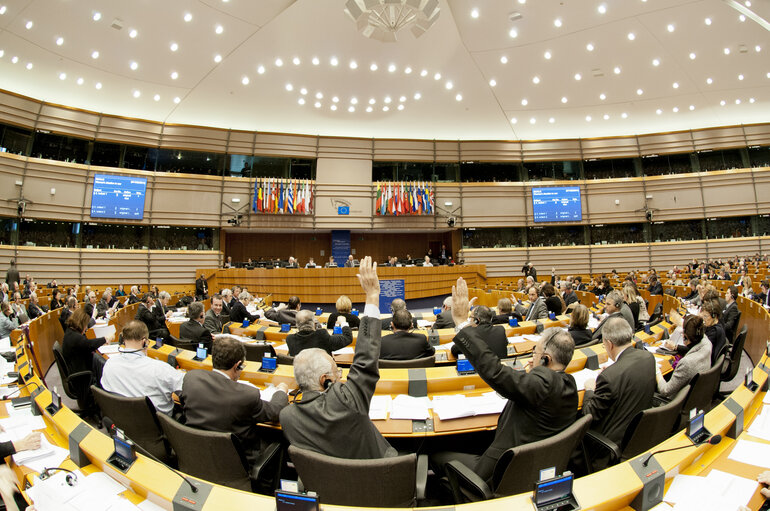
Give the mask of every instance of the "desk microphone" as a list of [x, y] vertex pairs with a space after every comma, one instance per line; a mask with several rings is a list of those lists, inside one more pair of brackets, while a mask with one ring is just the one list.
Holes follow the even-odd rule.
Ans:
[[[143, 454], [157, 462], [162, 464], [182, 478], [190, 487], [193, 493], [197, 493], [198, 489], [191, 480], [187, 478], [184, 474], [169, 466], [144, 449], [141, 449], [142, 453]], [[102, 417], [102, 425], [108, 432], [111, 437], [113, 436], [115, 431], [117, 428], [114, 422], [107, 416]], [[124, 438], [128, 440], [132, 440], [124, 434]]]
[[6, 399], [11, 396], [17, 393], [24, 388], [32, 384], [36, 385], [36, 387], [40, 388], [40, 386], [37, 382], [33, 381], [30, 381], [30, 382], [18, 387], [12, 392], [8, 394], [6, 394], [4, 399]]
[[647, 466], [650, 460], [654, 455], [665, 452], [673, 451], [690, 447], [703, 445], [705, 444], [716, 445], [720, 443], [722, 439], [721, 435], [716, 434], [712, 436], [701, 442], [689, 445], [655, 451], [649, 455], [642, 464], [643, 468]]

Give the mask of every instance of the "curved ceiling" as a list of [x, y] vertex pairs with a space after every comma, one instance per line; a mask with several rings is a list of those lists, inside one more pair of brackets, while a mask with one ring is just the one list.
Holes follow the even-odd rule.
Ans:
[[449, 139], [549, 139], [624, 135], [770, 121], [770, 2], [766, 0], [467, 0], [439, 0], [439, 20], [419, 39], [407, 31], [399, 32], [397, 42], [387, 43], [363, 37], [344, 10], [346, 0], [0, 0], [0, 88], [42, 100], [111, 114], [169, 122], [249, 130], [362, 137]]

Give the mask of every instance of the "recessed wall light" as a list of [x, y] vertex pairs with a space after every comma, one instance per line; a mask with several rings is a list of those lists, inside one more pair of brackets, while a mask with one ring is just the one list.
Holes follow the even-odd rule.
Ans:
[[510, 38], [517, 38], [518, 36], [518, 32], [516, 28], [511, 28], [508, 34]]
[[532, 119], [531, 117], [529, 121], [530, 123], [531, 124], [536, 124], [536, 118], [532, 117]]
[[174, 80], [178, 79], [178, 72], [174, 71], [170, 74], [171, 79]]
[[725, 55], [729, 55], [730, 53], [730, 49], [726, 47], [725, 47], [723, 51]]
[[156, 102], [160, 100], [160, 96], [159, 94], [155, 94], [153, 98]]
[[667, 26], [667, 30], [670, 34], [671, 33], [675, 31], [675, 27], [674, 24], [668, 24]]
[[358, 65], [356, 61], [355, 60], [351, 60], [349, 64], [350, 69], [357, 69]]
[[610, 117], [609, 114], [604, 114], [603, 117], [604, 120], [609, 120]]
[[555, 118], [551, 117], [548, 122], [552, 124], [555, 123]]
[[532, 82], [535, 84], [539, 84], [540, 83], [540, 79], [539, 76], [535, 76], [532, 78]]
[[561, 100], [562, 103], [565, 104], [568, 102], [568, 98], [565, 96], [566, 97], [562, 97]]
[[358, 101], [356, 97], [352, 97], [350, 101], [350, 103], [354, 105], [358, 104]]
[[248, 77], [246, 76], [244, 76], [241, 81], [243, 85], [248, 85], [250, 81]]
[[276, 58], [274, 64], [278, 67], [282, 67], [283, 65], [283, 60], [280, 58]]
[[550, 60], [552, 58], [552, 54], [551, 52], [547, 50], [544, 54], [544, 58], [547, 60]]
[[679, 109], [678, 107], [673, 107], [672, 110], [674, 113], [678, 113]]
[[215, 28], [215, 33], [219, 35], [223, 33], [224, 29], [222, 25], [216, 25]]
[[321, 102], [316, 101], [314, 104], [315, 108], [320, 108], [322, 106]]
[[597, 11], [601, 14], [605, 14], [607, 12], [607, 8], [606, 4], [602, 3], [597, 7]]
[[757, 53], [761, 51], [761, 47], [760, 45], [756, 45], [755, 48], [755, 50]]
[[412, 68], [408, 66], [404, 69], [404, 73], [407, 74], [411, 74], [412, 72]]
[[295, 56], [294, 58], [293, 56], [292, 62], [295, 66], [299, 66], [301, 63], [301, 62], [300, 58]]
[[459, 92], [455, 97], [456, 101], [462, 101], [463, 97], [461, 93], [460, 95]]
[[582, 79], [582, 75], [580, 73], [576, 73], [574, 76], [574, 78], [576, 81], [580, 81]]
[[392, 100], [390, 96], [386, 96], [384, 99], [384, 103], [389, 104], [393, 101]]
[[184, 14], [183, 18], [185, 22], [189, 22], [192, 21], [193, 17], [191, 13], [188, 12]]
[[592, 43], [588, 43], [586, 46], [587, 51], [593, 51], [595, 48], [593, 44]]
[[397, 69], [395, 64], [391, 63], [388, 67], [388, 71], [391, 73], [395, 72], [396, 70]]
[[130, 69], [133, 70], [137, 70], [139, 66], [137, 62], [135, 61], [131, 61], [129, 65]]
[[692, 52], [689, 55], [689, 57], [691, 60], [695, 60], [696, 58], [696, 53]]
[[658, 58], [654, 58], [652, 62], [653, 66], [657, 67], [658, 66], [660, 65], [660, 60]]
[[743, 74], [739, 74], [738, 76], [738, 80], [740, 81], [744, 80], [744, 76]]
[[320, 64], [320, 61], [318, 57], [313, 57], [311, 61], [313, 65], [317, 65], [316, 66]]
[[636, 90], [637, 95], [642, 95], [643, 93], [643, 89], [640, 88]]
[[369, 113], [370, 113], [374, 110], [373, 109], [371, 106], [367, 106], [366, 108], [366, 112]]
[[308, 90], [304, 87], [300, 89], [300, 94], [303, 95], [303, 96], [308, 94]]
[[316, 93], [315, 97], [318, 99], [322, 99], [324, 97], [323, 93], [319, 91], [319, 92]]
[[453, 87], [453, 82], [449, 81], [448, 80], [445, 84], [445, 88], [448, 90], [451, 90]]
[[6, 13], [7, 9], [8, 8], [4, 5], [0, 6], [0, 15], [4, 15]]
[[339, 62], [337, 57], [333, 56], [330, 60], [330, 64], [333, 66], [337, 66]]
[[400, 96], [399, 98], [399, 102], [403, 103], [404, 102], [405, 102], [407, 98], [405, 97], [407, 96]]
[[134, 98], [139, 98], [141, 95], [141, 91], [137, 90], [134, 90], [132, 94]]
[[528, 104], [528, 100], [525, 98], [521, 100], [521, 105], [523, 106], [527, 106]]
[[102, 88], [102, 83], [100, 82], [96, 82], [95, 87], [97, 90], [101, 90]]
[[725, 100], [721, 100], [720, 102], [720, 106], [724, 106], [726, 105], [726, 101]]
[[399, 104], [397, 108], [399, 111], [403, 111], [405, 107], [403, 104]]
[[28, 30], [30, 30], [32, 27], [33, 29], [34, 23], [31, 21], [27, 21], [25, 25], [25, 28]]
[[631, 41], [635, 40], [635, 36], [636, 37], [634, 32], [630, 32], [627, 34], [627, 38]]
[[602, 101], [606, 99], [606, 95], [603, 93], [602, 92], [599, 96], [600, 100], [602, 100]]
[[382, 111], [386, 112], [389, 111], [389, 107], [387, 105], [382, 107]]
[[753, 104], [755, 101], [755, 97], [754, 99], [753, 97], [749, 99], [749, 102]]
[[172, 42], [170, 45], [170, 49], [172, 52], [176, 52], [179, 48], [179, 46], [176, 42]]
[[558, 28], [562, 27], [562, 22], [561, 18], [556, 18], [553, 23], [554, 23], [554, 26]]
[[333, 96], [335, 97], [332, 97], [332, 101], [333, 103], [337, 103], [339, 102], [339, 98], [337, 96]]
[[713, 23], [712, 22], [711, 18], [706, 17], [704, 21], [707, 26], [709, 26]]
[[494, 79], [490, 79], [489, 84], [491, 87], [495, 87], [497, 84], [496, 80]]
[[511, 124], [517, 124], [517, 117], [516, 119], [515, 117], [510, 119]]
[[741, 14], [740, 16], [739, 14], [739, 21], [741, 22], [745, 22], [746, 18], [745, 15]]
[[300, 105], [304, 105], [306, 102], [307, 101], [303, 98], [299, 98], [298, 100], [298, 104]]
[[620, 74], [621, 72], [621, 68], [619, 66], [615, 66], [613, 70], [614, 74]]
[[629, 116], [628, 115], [626, 112], [622, 112], [624, 113], [621, 113], [621, 117], [624, 119], [625, 119]]
[[438, 81], [439, 80], [441, 79], [441, 73], [438, 73], [438, 72], [434, 74], [434, 80]]
[[62, 37], [58, 37], [55, 41], [57, 46], [62, 46], [64, 42], [64, 38]]
[[736, 106], [737, 105], [741, 104], [741, 100], [740, 99], [736, 99], [735, 102]]
[[129, 32], [129, 37], [132, 38], [132, 39], [137, 37], [138, 35], [138, 31], [135, 29], [131, 29]]
[[257, 71], [259, 75], [264, 74], [266, 70], [264, 66], [263, 65], [259, 65], [257, 68]]
[[656, 112], [657, 115], [661, 115], [662, 113], [662, 109], [657, 109]]
[[678, 89], [679, 87], [679, 86], [678, 82], [674, 82], [672, 85], [672, 86], [674, 89]]
[[352, 113], [355, 112], [355, 107], [351, 106], [348, 107], [348, 112]]
[[[216, 54], [214, 57], [214, 59], [215, 63], [219, 63], [222, 61], [222, 57], [220, 54]], [[259, 66], [262, 67], [264, 66]]]
[[592, 118], [590, 115], [587, 115], [585, 118], [586, 121], [589, 122], [593, 119]]
[[710, 85], [711, 84], [713, 83], [713, 79], [709, 77], [709, 78], [706, 79], [706, 83]]
[[418, 93], [415, 93], [413, 97], [414, 97], [415, 100], [420, 100], [421, 98], [421, 93], [417, 92]]
[[25, 67], [26, 67], [27, 70], [29, 70], [33, 69], [33, 65], [30, 61], [30, 63], [27, 63]]
[[472, 18], [476, 19], [479, 17], [479, 13], [478, 9], [474, 8], [475, 9], [472, 9], [470, 14]]
[[375, 63], [372, 63], [370, 66], [370, 70], [373, 71], [377, 71], [378, 67], [379, 66]]
[[288, 91], [293, 91], [293, 85], [291, 83], [287, 83], [285, 86], [285, 89]]
[[500, 62], [503, 64], [507, 64], [508, 60], [507, 56], [504, 55], [500, 57]]
[[100, 55], [99, 51], [94, 50], [91, 54], [91, 58], [94, 59], [98, 59]]
[[97, 21], [101, 20], [102, 16], [102, 15], [100, 12], [96, 11], [94, 13], [93, 11], [92, 17], [93, 21]]
[[333, 104], [332, 104], [330, 108], [332, 111], [336, 111], [337, 109], [337, 105]]
[[690, 105], [689, 108], [690, 111], [692, 111], [696, 108], [695, 107], [694, 105]]
[[429, 72], [425, 69], [423, 69], [422, 71], [421, 69], [420, 76], [422, 77], [426, 77], [428, 73]]
[[175, 96], [173, 100], [175, 104], [179, 104], [181, 102], [181, 98], [177, 96], [176, 98]]

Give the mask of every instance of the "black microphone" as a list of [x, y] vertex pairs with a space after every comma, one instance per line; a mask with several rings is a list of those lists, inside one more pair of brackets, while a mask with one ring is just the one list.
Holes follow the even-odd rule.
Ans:
[[720, 443], [722, 439], [721, 435], [716, 434], [712, 436], [701, 442], [690, 445], [682, 446], [674, 448], [667, 449], [655, 451], [649, 455], [642, 464], [643, 468], [647, 466], [651, 458], [656, 454], [677, 450], [690, 447], [703, 445], [707, 443], [712, 445], [716, 445]]
[[5, 399], [17, 393], [24, 388], [32, 384], [36, 385], [39, 389], [40, 387], [38, 383], [34, 381], [30, 381], [30, 382], [18, 387], [14, 391], [10, 393], [5, 395]]
[[[180, 472], [169, 466], [144, 449], [141, 449], [143, 454], [157, 462], [162, 464], [182, 478], [190, 487], [193, 493], [198, 493], [198, 488], [193, 483], [193, 482]], [[107, 416], [102, 417], [102, 426], [109, 432], [109, 436], [112, 437], [116, 429], [118, 429], [114, 422]], [[124, 434], [123, 436], [127, 439], [133, 441]]]

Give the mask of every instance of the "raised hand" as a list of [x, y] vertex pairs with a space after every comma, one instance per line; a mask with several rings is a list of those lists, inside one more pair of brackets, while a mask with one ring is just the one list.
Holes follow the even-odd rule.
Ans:
[[458, 325], [467, 321], [470, 308], [468, 296], [468, 289], [467, 284], [462, 277], [459, 277], [456, 284], [452, 288], [452, 306], [451, 310], [454, 323]]

